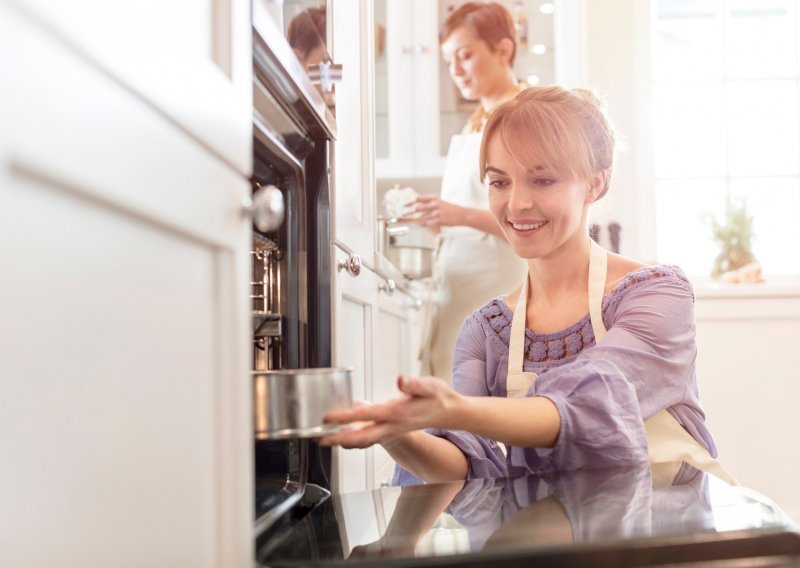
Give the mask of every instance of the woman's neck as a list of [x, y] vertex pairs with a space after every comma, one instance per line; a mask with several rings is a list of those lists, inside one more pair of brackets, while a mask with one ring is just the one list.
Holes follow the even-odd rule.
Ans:
[[528, 261], [529, 281], [529, 297], [542, 301], [550, 305], [555, 305], [565, 298], [575, 295], [582, 295], [586, 294], [589, 271], [590, 245], [589, 236], [582, 232], [560, 247], [553, 255], [546, 258], [532, 259]]
[[507, 71], [497, 83], [496, 87], [489, 93], [480, 99], [481, 105], [485, 113], [490, 113], [500, 104], [515, 94], [518, 85], [513, 73], [513, 69], [508, 69]]

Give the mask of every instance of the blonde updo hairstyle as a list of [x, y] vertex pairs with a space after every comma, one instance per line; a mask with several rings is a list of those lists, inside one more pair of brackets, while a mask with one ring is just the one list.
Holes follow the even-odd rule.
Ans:
[[503, 39], [510, 39], [513, 44], [509, 65], [513, 66], [516, 52], [517, 36], [512, 15], [505, 6], [496, 2], [481, 2], [474, 1], [464, 3], [450, 12], [440, 26], [439, 33], [439, 41], [442, 45], [457, 28], [465, 27], [476, 37], [488, 45], [489, 49], [494, 52], [497, 45]]
[[480, 152], [480, 174], [483, 181], [486, 177], [488, 141], [495, 136], [499, 136], [505, 148], [518, 162], [532, 166], [543, 166], [552, 171], [567, 171], [576, 179], [588, 179], [600, 170], [606, 173], [605, 183], [596, 200], [604, 196], [609, 187], [614, 159], [616, 135], [613, 127], [606, 115], [603, 102], [592, 91], [585, 89], [567, 90], [557, 86], [527, 88], [492, 112], [484, 130]]

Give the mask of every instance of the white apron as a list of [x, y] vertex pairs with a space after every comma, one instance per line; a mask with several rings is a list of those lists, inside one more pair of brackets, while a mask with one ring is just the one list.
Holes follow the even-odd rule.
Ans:
[[[712, 474], [731, 484], [737, 484], [717, 460], [711, 457], [708, 451], [689, 434], [665, 408], [644, 422], [649, 451], [649, 461], [662, 479], [656, 480], [662, 485], [666, 480], [669, 484], [677, 474], [682, 462], [686, 462], [698, 469]], [[538, 375], [534, 372], [523, 371], [528, 277], [523, 282], [518, 302], [514, 310], [510, 337], [507, 382], [507, 397], [523, 398]], [[607, 332], [602, 319], [602, 301], [605, 287], [607, 266], [607, 252], [591, 240], [588, 289], [590, 319], [597, 344]]]
[[[452, 370], [452, 359], [456, 341], [465, 319], [475, 310], [484, 305], [493, 298], [506, 294], [515, 287], [526, 271], [526, 263], [516, 255], [505, 240], [469, 227], [443, 227], [436, 244], [431, 292], [425, 309], [420, 356], [422, 374], [431, 374], [450, 381]], [[465, 207], [488, 210], [488, 193], [479, 176], [479, 153], [482, 133], [454, 135], [451, 140], [442, 181], [441, 200]]]

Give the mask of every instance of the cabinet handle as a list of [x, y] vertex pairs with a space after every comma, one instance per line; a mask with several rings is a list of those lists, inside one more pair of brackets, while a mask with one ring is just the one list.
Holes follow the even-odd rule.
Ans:
[[428, 52], [428, 47], [422, 44], [418, 44], [415, 48], [415, 52], [418, 54], [423, 54]]
[[355, 254], [350, 254], [347, 259], [339, 261], [337, 265], [337, 270], [339, 271], [346, 270], [350, 275], [355, 277], [359, 275], [361, 271], [362, 261], [359, 255]]
[[392, 296], [396, 289], [396, 282], [392, 279], [386, 279], [385, 282], [381, 282], [378, 287], [379, 291], [385, 292], [387, 296]]
[[283, 223], [285, 212], [285, 208], [283, 196], [280, 190], [276, 187], [272, 185], [261, 186], [257, 184], [258, 189], [251, 197], [243, 199], [243, 211], [245, 215], [251, 217], [256, 227], [263, 232], [267, 232], [275, 230]]
[[408, 54], [412, 53], [412, 47], [407, 45], [401, 46], [400, 53], [405, 55]]
[[307, 72], [312, 84], [319, 84], [321, 89], [325, 92], [332, 92], [334, 83], [341, 82], [343, 77], [343, 66], [340, 64], [335, 64], [329, 61], [324, 61], [317, 65], [312, 65], [307, 68]]

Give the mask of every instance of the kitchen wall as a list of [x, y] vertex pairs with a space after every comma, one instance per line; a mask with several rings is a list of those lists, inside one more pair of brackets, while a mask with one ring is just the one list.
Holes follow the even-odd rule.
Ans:
[[621, 242], [622, 253], [646, 262], [656, 260], [655, 231], [655, 214], [653, 200], [653, 165], [650, 118], [650, 51], [648, 30], [650, 13], [650, 2], [631, 0], [586, 1], [586, 76], [584, 85], [597, 89], [606, 95], [609, 115], [621, 133], [621, 146], [609, 193], [593, 210], [594, 219], [604, 227], [612, 220], [622, 225]]

